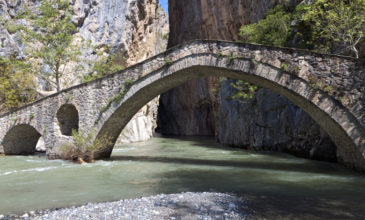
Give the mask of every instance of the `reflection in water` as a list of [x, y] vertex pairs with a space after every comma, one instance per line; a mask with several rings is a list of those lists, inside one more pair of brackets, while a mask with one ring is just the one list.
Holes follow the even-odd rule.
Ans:
[[58, 160], [50, 161], [42, 157], [33, 156], [29, 157], [17, 156], [0, 158], [0, 213], [19, 213], [30, 210], [76, 205], [94, 201], [103, 201], [118, 200], [122, 198], [132, 198], [163, 193], [173, 193], [187, 191], [207, 191], [230, 192], [240, 194], [247, 198], [251, 207], [255, 210], [257, 215], [263, 217], [290, 217], [316, 218], [320, 217], [359, 218], [365, 214], [365, 177], [358, 173], [350, 171], [338, 165], [334, 164], [297, 158], [285, 154], [273, 153], [260, 153], [222, 147], [209, 139], [195, 138], [183, 139], [161, 138], [155, 138], [150, 141], [143, 143], [119, 145], [113, 152], [111, 159], [97, 162], [92, 164], [80, 165]]

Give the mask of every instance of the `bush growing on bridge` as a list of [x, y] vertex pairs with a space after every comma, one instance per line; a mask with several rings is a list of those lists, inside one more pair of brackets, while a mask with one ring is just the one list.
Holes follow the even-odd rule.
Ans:
[[66, 160], [70, 160], [79, 163], [85, 163], [93, 162], [95, 153], [102, 151], [104, 146], [109, 146], [112, 144], [111, 139], [108, 135], [97, 139], [93, 141], [93, 137], [95, 137], [95, 133], [93, 129], [91, 131], [88, 135], [84, 132], [73, 129], [72, 132], [72, 136], [75, 142], [64, 144], [61, 148], [61, 154], [62, 158]]

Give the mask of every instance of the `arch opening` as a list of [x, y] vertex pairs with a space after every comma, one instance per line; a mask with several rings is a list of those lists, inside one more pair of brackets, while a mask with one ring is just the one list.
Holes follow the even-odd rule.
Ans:
[[[217, 62], [209, 56], [201, 55], [201, 57], [194, 57], [195, 63], [186, 62], [190, 57], [179, 60], [169, 66], [169, 68], [155, 71], [135, 82], [132, 89], [126, 94], [126, 98], [121, 104], [117, 106], [104, 117], [106, 120], [99, 124], [99, 131], [96, 138], [100, 138], [107, 134], [113, 136], [112, 145], [108, 145], [103, 152], [98, 153], [95, 158], [109, 157], [111, 153], [117, 138], [124, 127], [138, 110], [149, 101], [158, 95], [191, 80], [203, 77], [218, 76], [246, 81], [270, 90], [284, 97], [304, 111], [327, 133], [332, 141], [337, 147], [338, 161], [352, 168], [365, 169], [365, 161], [361, 151], [361, 143], [352, 137], [363, 132], [362, 128], [358, 124], [354, 116], [334, 99], [321, 91], [312, 89], [308, 82], [297, 76], [266, 64], [259, 64], [251, 60], [235, 60], [234, 65], [229, 63]], [[348, 130], [343, 122], [346, 120], [347, 125], [350, 123], [354, 125], [356, 129]], [[336, 117], [341, 114], [343, 117]]]
[[14, 127], [8, 131], [4, 138], [3, 142], [3, 146], [5, 155], [25, 155], [34, 154], [36, 150], [36, 146], [40, 137], [41, 137], [40, 133], [34, 128], [31, 126], [26, 124], [22, 124]]
[[62, 134], [68, 136], [72, 136], [72, 130], [74, 130], [78, 131], [79, 125], [79, 117], [78, 112], [75, 106], [71, 104], [65, 104], [60, 107], [60, 108], [57, 113], [57, 119], [59, 124], [60, 130]]

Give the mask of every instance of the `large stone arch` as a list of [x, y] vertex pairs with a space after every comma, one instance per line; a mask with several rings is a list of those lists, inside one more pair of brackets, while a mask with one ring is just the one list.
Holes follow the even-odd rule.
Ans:
[[110, 136], [113, 144], [106, 144], [101, 151], [96, 153], [96, 158], [109, 157], [115, 142], [118, 136], [124, 127], [137, 111], [145, 104], [156, 96], [187, 81], [201, 77], [216, 76], [220, 76], [235, 79], [241, 79], [271, 90], [285, 97], [301, 108], [306, 112], [325, 130], [337, 147], [337, 152], [339, 161], [350, 167], [365, 170], [365, 134], [364, 129], [353, 114], [337, 100], [320, 89], [314, 89], [310, 83], [299, 76], [270, 64], [253, 59], [241, 58], [234, 58], [214, 53], [200, 53], [176, 58], [172, 58], [173, 62], [169, 62], [163, 67], [154, 71], [146, 76], [136, 81], [124, 97], [120, 104], [113, 106], [101, 116], [102, 120], [98, 121], [99, 132], [96, 138], [100, 139], [107, 136]]
[[6, 134], [4, 138], [2, 143], [5, 155], [25, 155], [34, 154], [37, 143], [41, 135], [37, 130], [30, 125], [26, 124], [20, 124], [11, 128]]
[[63, 104], [59, 109], [56, 114], [60, 130], [63, 135], [70, 136], [72, 135], [72, 130], [74, 130], [78, 131], [79, 127], [79, 114], [76, 108], [73, 104]]

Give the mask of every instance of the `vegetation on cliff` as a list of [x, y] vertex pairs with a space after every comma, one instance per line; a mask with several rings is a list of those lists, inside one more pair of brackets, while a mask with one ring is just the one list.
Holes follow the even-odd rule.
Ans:
[[[124, 66], [120, 64], [124, 62], [124, 58], [118, 54], [112, 53], [110, 53], [110, 48], [109, 48], [105, 46], [96, 51], [98, 58], [98, 59], [95, 63], [92, 68], [92, 71], [88, 74], [84, 75], [82, 81], [84, 82], [88, 82], [107, 75], [113, 73], [120, 71], [124, 69]], [[105, 51], [109, 51], [110, 54], [109, 56], [105, 55]]]
[[[71, 72], [73, 76], [80, 76], [83, 82], [87, 82], [122, 69], [122, 65], [123, 59], [111, 53], [106, 54], [107, 47], [96, 48], [92, 46], [90, 42], [77, 35], [78, 30], [72, 19], [73, 11], [71, 10], [69, 1], [63, 0], [42, 0], [39, 7], [35, 8], [24, 8], [18, 11], [17, 15], [11, 20], [0, 15], [0, 25], [4, 27], [11, 34], [17, 33], [18, 37], [25, 47], [24, 55], [20, 56], [0, 57], [0, 103], [4, 103], [2, 109], [15, 108], [35, 100], [37, 87], [36, 78], [43, 80], [49, 85], [49, 88], [54, 88], [58, 91], [62, 89], [61, 82], [68, 85], [67, 80], [73, 81], [74, 79], [64, 77]], [[82, 55], [85, 50], [93, 50], [97, 61], [91, 62]], [[89, 74], [83, 75], [87, 70], [92, 70]]]
[[[359, 48], [360, 43], [365, 43], [365, 0], [350, 0], [346, 1], [338, 0], [317, 0], [313, 1], [302, 1], [297, 4], [288, 4], [278, 5], [274, 8], [269, 10], [265, 18], [256, 23], [242, 26], [239, 31], [239, 35], [244, 42], [257, 43], [267, 45], [293, 47], [312, 50], [327, 54], [335, 54], [352, 56], [359, 58]], [[237, 100], [246, 99], [252, 99], [259, 87], [240, 80], [236, 80], [231, 84], [235, 90], [234, 94], [232, 98]]]
[[81, 39], [76, 43], [73, 35], [77, 32], [77, 28], [72, 22], [72, 10], [70, 9], [68, 1], [62, 0], [46, 0], [42, 1], [37, 14], [28, 9], [18, 14], [18, 18], [25, 18], [30, 25], [25, 26], [21, 26], [23, 39], [26, 43], [26, 60], [24, 61], [33, 67], [29, 69], [34, 75], [38, 75], [44, 80], [56, 88], [57, 92], [61, 90], [61, 78], [65, 75], [67, 70], [69, 70], [71, 65], [74, 72], [84, 71], [84, 67], [81, 61], [81, 49], [86, 46], [85, 40]]
[[0, 57], [0, 103], [2, 103], [1, 110], [5, 108], [15, 108], [19, 107], [24, 104], [35, 100], [36, 96], [36, 84], [33, 75], [29, 71], [29, 66], [25, 65], [23, 62], [16, 60], [14, 56], [10, 56], [9, 58], [4, 58]]
[[359, 44], [365, 42], [364, 33], [365, 35], [365, 0], [350, 0], [346, 1], [338, 0], [317, 0], [315, 1], [303, 1], [296, 5], [289, 4], [283, 5], [279, 5], [269, 11], [266, 17], [258, 22], [250, 25], [242, 26], [239, 33], [243, 41], [278, 46], [286, 46], [313, 50], [318, 52], [353, 56], [359, 58]]

